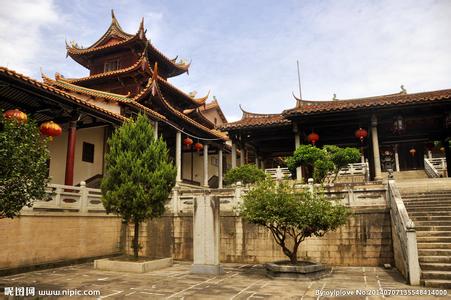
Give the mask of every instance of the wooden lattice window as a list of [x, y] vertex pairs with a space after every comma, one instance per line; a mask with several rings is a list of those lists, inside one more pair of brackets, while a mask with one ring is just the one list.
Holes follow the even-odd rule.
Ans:
[[105, 62], [104, 67], [104, 72], [114, 71], [119, 69], [119, 59], [114, 59], [116, 60], [110, 60]]

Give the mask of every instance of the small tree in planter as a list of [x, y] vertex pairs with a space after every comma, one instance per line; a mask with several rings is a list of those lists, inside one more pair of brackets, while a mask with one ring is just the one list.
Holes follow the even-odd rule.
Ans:
[[230, 185], [235, 183], [240, 182], [245, 185], [254, 183], [265, 179], [266, 175], [264, 171], [260, 169], [258, 169], [255, 165], [251, 164], [245, 164], [245, 165], [238, 167], [232, 169], [227, 172], [224, 178], [225, 185]]
[[134, 232], [133, 245], [134, 257], [138, 259], [139, 245], [139, 225], [145, 220], [160, 217], [164, 212], [164, 206], [171, 190], [175, 186], [176, 170], [169, 157], [166, 143], [160, 138], [155, 140], [152, 126], [147, 117], [139, 114], [136, 121], [131, 120], [127, 122], [113, 133], [112, 137], [108, 140], [109, 152], [106, 156], [106, 172], [101, 185], [103, 197], [102, 201], [108, 213], [114, 213], [122, 217], [126, 223], [134, 222]]
[[282, 182], [278, 184], [271, 180], [266, 180], [259, 183], [244, 196], [244, 201], [241, 207], [241, 214], [245, 219], [251, 223], [263, 226], [270, 230], [275, 241], [282, 249], [283, 253], [289, 258], [291, 264], [296, 265], [298, 261], [297, 254], [299, 246], [305, 238], [313, 236], [322, 236], [327, 232], [332, 231], [345, 224], [351, 211], [343, 205], [326, 200], [322, 193], [312, 193], [308, 191], [302, 191], [294, 190], [288, 183]]
[[0, 109], [0, 219], [5, 217], [12, 218], [18, 215], [21, 209], [25, 206], [31, 207], [34, 200], [42, 200], [47, 197], [46, 190], [47, 183], [49, 182], [47, 162], [49, 158], [49, 153], [47, 147], [47, 139], [43, 138], [40, 133], [37, 124], [31, 120], [25, 122], [14, 119], [5, 119]]

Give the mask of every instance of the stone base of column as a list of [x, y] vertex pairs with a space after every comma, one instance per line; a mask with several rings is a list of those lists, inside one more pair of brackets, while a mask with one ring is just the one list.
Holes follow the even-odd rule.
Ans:
[[216, 265], [196, 264], [192, 264], [191, 267], [190, 273], [195, 274], [204, 274], [219, 275], [224, 274], [224, 270], [222, 266], [223, 265]]

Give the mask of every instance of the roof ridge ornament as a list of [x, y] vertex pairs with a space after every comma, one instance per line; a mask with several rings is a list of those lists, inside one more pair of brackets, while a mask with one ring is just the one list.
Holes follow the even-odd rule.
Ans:
[[338, 101], [339, 100], [336, 95], [336, 93], [334, 93], [333, 96], [332, 100], [334, 101]]
[[400, 94], [407, 94], [407, 90], [405, 89], [404, 85], [401, 85], [400, 87], [401, 89]]

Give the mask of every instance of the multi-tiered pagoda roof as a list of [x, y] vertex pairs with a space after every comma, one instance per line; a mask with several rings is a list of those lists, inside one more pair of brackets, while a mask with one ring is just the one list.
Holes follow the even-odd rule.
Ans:
[[[146, 31], [142, 20], [136, 34], [130, 34], [123, 31], [113, 12], [110, 26], [100, 39], [85, 49], [74, 42], [67, 46], [67, 55], [91, 71], [89, 75], [81, 78], [66, 78], [57, 72], [55, 80], [43, 75], [43, 79], [46, 84], [115, 112], [126, 115], [134, 111], [144, 111], [153, 119], [165, 122], [171, 126], [188, 130], [192, 133], [203, 138], [225, 140], [226, 136], [219, 131], [215, 130], [215, 124], [204, 114], [207, 104], [209, 93], [203, 97], [195, 98], [195, 93], [186, 93], [169, 82], [168, 78], [188, 72], [189, 64], [170, 59], [159, 51], [146, 36]], [[213, 103], [219, 107], [216, 98]]]

